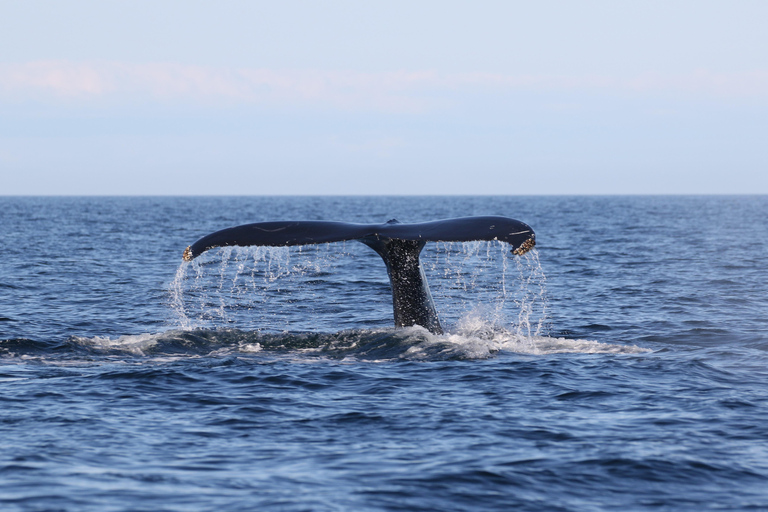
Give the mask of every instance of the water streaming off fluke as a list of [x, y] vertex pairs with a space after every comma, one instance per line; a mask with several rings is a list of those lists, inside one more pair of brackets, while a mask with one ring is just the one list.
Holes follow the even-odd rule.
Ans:
[[[264, 332], [318, 332], [333, 333], [346, 329], [379, 329], [391, 326], [391, 296], [384, 266], [377, 256], [360, 244], [341, 242], [327, 245], [288, 247], [226, 247], [210, 251], [190, 262], [181, 262], [171, 286], [171, 303], [178, 327], [185, 329], [201, 328], [212, 329], [229, 327]], [[546, 335], [547, 302], [545, 277], [535, 249], [522, 256], [513, 256], [505, 243], [491, 241], [441, 242], [427, 245], [421, 256], [441, 320], [452, 334], [467, 332], [503, 332], [522, 339]]]

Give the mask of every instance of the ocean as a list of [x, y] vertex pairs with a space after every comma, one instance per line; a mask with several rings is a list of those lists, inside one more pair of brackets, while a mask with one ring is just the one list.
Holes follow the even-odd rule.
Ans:
[[[524, 511], [635, 511], [768, 510], [768, 196], [484, 197], [0, 197], [0, 511], [395, 511], [509, 510]], [[181, 261], [184, 248], [212, 231], [246, 223], [281, 220], [332, 220], [367, 223], [416, 222], [474, 215], [500, 215], [524, 221], [536, 230], [537, 248], [520, 257], [498, 242], [428, 243], [421, 257], [446, 334], [435, 335], [419, 327], [394, 329], [390, 289], [384, 262], [369, 248], [355, 241], [303, 247], [212, 249], [190, 263]]]

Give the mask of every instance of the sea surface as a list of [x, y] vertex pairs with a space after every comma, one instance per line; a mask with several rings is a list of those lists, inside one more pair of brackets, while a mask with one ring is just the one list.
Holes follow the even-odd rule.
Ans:
[[[358, 511], [393, 510], [637, 511], [768, 510], [768, 196], [712, 197], [0, 197], [0, 511]], [[287, 248], [228, 248], [212, 250], [190, 263], [181, 263], [184, 248], [206, 234], [230, 226], [267, 220], [333, 220], [370, 223], [424, 221], [472, 215], [504, 215], [530, 224], [537, 233], [537, 248], [519, 258], [498, 242], [429, 243], [421, 256], [446, 334], [434, 335], [421, 328], [393, 329], [391, 297], [384, 263], [372, 250], [357, 242]]]

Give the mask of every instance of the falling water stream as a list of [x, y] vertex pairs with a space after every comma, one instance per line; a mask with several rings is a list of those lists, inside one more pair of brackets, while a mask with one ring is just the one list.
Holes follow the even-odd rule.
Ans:
[[[336, 243], [316, 246], [281, 247], [229, 247], [213, 250], [190, 262], [181, 263], [170, 286], [172, 307], [180, 328], [215, 328], [234, 325], [245, 326], [262, 331], [304, 330], [300, 326], [316, 331], [332, 328], [340, 313], [360, 320], [359, 328], [365, 328], [365, 316], [342, 303], [350, 297], [366, 311], [373, 305], [381, 317], [376, 325], [391, 317], [391, 299], [385, 266], [375, 254], [361, 244]], [[488, 325], [506, 329], [527, 337], [545, 334], [546, 312], [546, 280], [535, 249], [522, 257], [511, 255], [507, 245], [499, 242], [434, 243], [423, 251], [422, 260], [442, 321], [450, 326], [466, 325], [469, 319], [482, 320]], [[335, 290], [347, 288], [344, 293], [327, 292], [327, 287]], [[331, 316], [323, 320], [322, 312], [329, 312]], [[303, 318], [296, 318], [299, 310]]]

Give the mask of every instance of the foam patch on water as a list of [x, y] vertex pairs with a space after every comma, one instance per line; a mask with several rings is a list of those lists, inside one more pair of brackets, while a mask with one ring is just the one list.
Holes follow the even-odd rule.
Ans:
[[126, 335], [115, 338], [104, 337], [98, 336], [90, 338], [75, 336], [69, 339], [71, 342], [89, 350], [99, 352], [120, 352], [140, 356], [144, 356], [153, 348], [157, 346], [159, 337], [157, 334], [144, 333], [137, 335]]
[[650, 352], [651, 350], [633, 345], [613, 344], [581, 339], [555, 338], [544, 336], [525, 336], [512, 332], [501, 330], [492, 330], [450, 333], [443, 335], [433, 335], [418, 327], [409, 329], [414, 337], [420, 337], [421, 341], [410, 346], [402, 357], [406, 359], [444, 359], [448, 358], [467, 359], [487, 359], [504, 352], [544, 356], [544, 355], [569, 353], [578, 354], [637, 354]]
[[[650, 349], [639, 347], [635, 345], [624, 345], [604, 343], [590, 340], [559, 338], [539, 337], [533, 337], [530, 341], [533, 345], [533, 350], [529, 353], [538, 355], [562, 353], [605, 354], [629, 354], [650, 353]], [[504, 351], [511, 349], [504, 347]]]
[[[123, 354], [143, 357], [173, 354], [176, 358], [190, 356], [208, 356], [212, 357], [232, 355], [234, 353], [253, 354], [262, 351], [262, 346], [256, 341], [252, 341], [260, 334], [235, 331], [173, 330], [157, 334], [146, 333], [135, 335], [126, 335], [115, 338], [98, 336], [90, 338], [74, 336], [69, 341], [74, 345], [85, 349], [92, 353], [101, 354]], [[241, 339], [232, 339], [231, 332], [238, 332]]]

